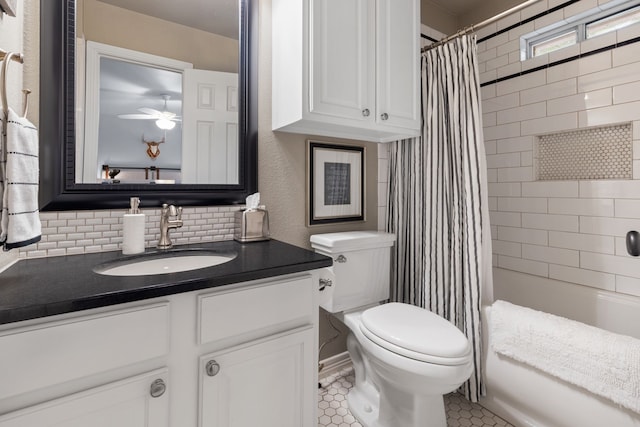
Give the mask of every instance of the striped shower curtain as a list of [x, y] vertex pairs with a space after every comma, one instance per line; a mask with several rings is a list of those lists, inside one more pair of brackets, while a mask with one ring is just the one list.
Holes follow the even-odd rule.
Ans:
[[475, 402], [484, 392], [481, 365], [482, 346], [480, 316], [481, 299], [491, 300], [492, 279], [491, 274], [491, 243], [487, 199], [486, 163], [482, 130], [475, 36], [463, 36], [422, 54], [422, 104], [423, 128], [421, 137], [391, 143], [389, 158], [389, 199], [387, 214], [387, 231], [397, 234], [394, 258], [394, 288], [392, 294], [394, 300], [427, 308], [452, 322], [468, 337], [474, 352], [474, 371], [471, 377], [463, 386], [466, 397]]

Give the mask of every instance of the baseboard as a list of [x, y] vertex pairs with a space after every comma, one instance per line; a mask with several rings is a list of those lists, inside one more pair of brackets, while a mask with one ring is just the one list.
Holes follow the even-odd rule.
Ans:
[[351, 360], [347, 351], [330, 357], [329, 357], [320, 361], [318, 365], [323, 367], [319, 372], [318, 376], [320, 381], [329, 376], [333, 375], [337, 373], [343, 369], [349, 367], [351, 364]]

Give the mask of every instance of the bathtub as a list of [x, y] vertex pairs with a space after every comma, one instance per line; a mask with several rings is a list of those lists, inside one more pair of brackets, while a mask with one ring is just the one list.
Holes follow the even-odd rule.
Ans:
[[[484, 330], [484, 354], [483, 361], [486, 377], [487, 395], [479, 402], [488, 409], [519, 427], [531, 426], [546, 427], [640, 427], [640, 414], [620, 407], [609, 400], [597, 396], [581, 388], [574, 386], [527, 365], [497, 354], [491, 350], [491, 339], [487, 326], [491, 316], [491, 308], [485, 306], [482, 311]], [[494, 298], [572, 319], [618, 333], [640, 338], [640, 298], [562, 282], [501, 269], [494, 269]]]

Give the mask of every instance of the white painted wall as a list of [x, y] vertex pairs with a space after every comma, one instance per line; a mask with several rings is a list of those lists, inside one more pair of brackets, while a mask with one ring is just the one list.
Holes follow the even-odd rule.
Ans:
[[[488, 165], [489, 189], [494, 258], [494, 266], [528, 274], [631, 295], [640, 296], [640, 259], [627, 256], [624, 237], [628, 230], [640, 230], [640, 42], [628, 45], [494, 84], [482, 88], [484, 133]], [[630, 121], [633, 127], [633, 180], [615, 181], [534, 181], [534, 140], [536, 135], [605, 125]], [[640, 36], [640, 25], [635, 25], [532, 60], [520, 61], [520, 35], [578, 14], [607, 1], [583, 0], [568, 7], [478, 44], [481, 81], [486, 82], [525, 70]], [[482, 37], [560, 3], [554, 0], [543, 0], [528, 10], [506, 18], [479, 32]]]

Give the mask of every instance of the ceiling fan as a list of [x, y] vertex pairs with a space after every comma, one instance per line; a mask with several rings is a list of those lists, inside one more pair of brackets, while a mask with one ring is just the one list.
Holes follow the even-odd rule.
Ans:
[[161, 129], [166, 130], [170, 130], [174, 128], [177, 121], [178, 123], [182, 119], [174, 113], [167, 110], [167, 102], [171, 97], [168, 95], [162, 95], [164, 102], [164, 109], [161, 111], [151, 108], [143, 107], [137, 109], [143, 114], [126, 114], [118, 115], [119, 118], [123, 119], [146, 120], [155, 120], [156, 125]]

